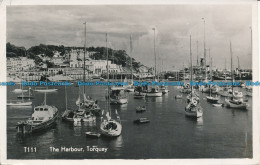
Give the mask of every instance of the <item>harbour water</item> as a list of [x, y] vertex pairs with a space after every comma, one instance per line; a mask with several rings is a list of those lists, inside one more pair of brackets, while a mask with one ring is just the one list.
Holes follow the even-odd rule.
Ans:
[[[99, 131], [100, 121], [99, 116], [95, 123], [82, 123], [82, 125], [75, 125], [58, 120], [56, 126], [43, 132], [22, 137], [17, 135], [15, 127], [18, 121], [24, 120], [30, 117], [33, 106], [23, 107], [17, 107], [7, 106], [7, 158], [10, 159], [138, 159], [161, 158], [252, 158], [252, 98], [247, 96], [249, 106], [247, 110], [242, 110], [223, 107], [214, 107], [204, 99], [208, 94], [199, 92], [201, 103], [204, 113], [202, 118], [194, 119], [185, 117], [184, 108], [186, 105], [186, 94], [183, 99], [176, 99], [173, 97], [180, 93], [176, 87], [170, 86], [169, 93], [157, 98], [133, 99], [133, 93], [128, 93], [128, 104], [122, 105], [111, 105], [112, 115], [115, 115], [116, 108], [121, 118], [123, 128], [122, 133], [118, 138], [106, 138], [102, 137], [97, 139], [89, 138], [85, 136], [85, 132], [90, 131]], [[58, 88], [58, 92], [47, 93], [47, 104], [56, 106], [59, 110], [60, 115], [65, 109], [65, 91], [64, 86]], [[86, 94], [97, 100], [101, 108], [106, 108], [105, 91], [105, 87], [95, 86], [91, 87], [86, 87]], [[79, 87], [67, 86], [68, 98], [68, 107], [71, 109], [76, 109], [75, 103], [78, 96]], [[86, 152], [51, 152], [50, 147], [60, 148], [65, 147], [84, 148]], [[33, 92], [35, 97], [32, 101], [35, 106], [40, 105], [44, 99], [44, 93]], [[151, 123], [140, 125], [133, 124], [133, 120], [142, 117], [147, 117]], [[15, 87], [8, 87], [7, 98], [9, 100], [17, 99], [18, 94], [12, 92], [17, 86]], [[87, 147], [94, 147], [107, 148], [107, 152], [99, 152], [87, 151]], [[135, 108], [140, 105], [146, 105], [147, 111], [143, 113], [136, 113]], [[24, 147], [37, 147], [37, 152], [24, 152]], [[243, 91], [242, 87], [235, 90]], [[221, 97], [221, 101], [224, 102], [224, 97]]]

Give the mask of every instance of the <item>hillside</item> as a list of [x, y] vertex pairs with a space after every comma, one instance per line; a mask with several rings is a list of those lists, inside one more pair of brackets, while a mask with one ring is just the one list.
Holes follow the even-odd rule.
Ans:
[[[6, 46], [7, 50], [6, 55], [6, 57], [22, 57], [20, 56], [31, 58], [29, 59], [34, 59], [37, 65], [40, 61], [41, 62], [37, 55], [42, 54], [44, 54], [49, 57], [53, 57], [54, 53], [52, 52], [56, 51], [60, 52], [60, 55], [63, 56], [67, 53], [72, 49], [83, 49], [83, 47], [66, 47], [62, 45], [57, 46], [55, 45], [47, 45], [41, 44], [37, 46], [33, 46], [31, 47], [27, 50], [23, 47], [18, 47], [7, 42]], [[131, 59], [125, 50], [114, 50], [110, 48], [108, 48], [108, 59], [112, 61], [114, 63], [120, 65], [122, 65], [125, 71], [126, 71], [130, 70], [131, 63]], [[87, 51], [95, 52], [94, 54], [90, 56], [91, 59], [98, 60], [106, 60], [106, 48], [104, 47], [89, 47], [88, 46]], [[148, 68], [139, 62], [137, 62], [133, 57], [132, 59], [132, 63], [134, 72], [139, 72], [147, 69], [148, 71]]]

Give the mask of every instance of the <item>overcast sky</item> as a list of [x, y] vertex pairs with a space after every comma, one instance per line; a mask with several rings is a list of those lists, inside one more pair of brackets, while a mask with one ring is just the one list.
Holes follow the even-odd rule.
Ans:
[[197, 55], [197, 48], [196, 43], [198, 40], [198, 51], [199, 57], [203, 57], [203, 22], [202, 18], [205, 18], [206, 40], [206, 49], [210, 48], [210, 54], [213, 60], [213, 66], [224, 68], [225, 57], [227, 61], [227, 67], [230, 68], [230, 55], [229, 42], [232, 42], [234, 64], [237, 68], [237, 56], [239, 57], [241, 67], [246, 68], [251, 67], [252, 63], [251, 50], [251, 34], [250, 30], [252, 17], [251, 12], [251, 5], [178, 5], [158, 6], [152, 5], [140, 6], [136, 5], [114, 6], [12, 6], [7, 8], [7, 41], [18, 46], [24, 46], [28, 48], [35, 45], [44, 44], [49, 44], [71, 46], [83, 46], [84, 42], [84, 27], [83, 22], [87, 20], [87, 46], [105, 46], [105, 33], [108, 32], [109, 47], [116, 49], [123, 49], [129, 52], [129, 37], [132, 33], [133, 43], [133, 57], [144, 64], [150, 67], [154, 64], [153, 43], [154, 34], [152, 28], [156, 27], [156, 45], [157, 59], [163, 60], [163, 68], [169, 70], [181, 68], [184, 62], [187, 67], [189, 64], [189, 35], [192, 35], [192, 45], [193, 63], [196, 63]]

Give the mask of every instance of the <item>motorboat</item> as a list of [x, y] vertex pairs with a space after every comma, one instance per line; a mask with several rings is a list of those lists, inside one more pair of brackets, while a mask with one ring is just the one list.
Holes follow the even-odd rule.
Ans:
[[134, 119], [134, 123], [139, 124], [149, 123], [151, 121], [147, 118], [139, 118], [135, 120]]
[[175, 99], [182, 99], [184, 97], [181, 95], [177, 95], [176, 94]]
[[124, 104], [128, 103], [128, 101], [126, 95], [126, 94], [123, 87], [111, 87], [109, 90], [110, 103], [113, 104]]
[[29, 119], [25, 121], [18, 122], [16, 128], [18, 133], [23, 133], [23, 134], [27, 133], [31, 133], [47, 129], [48, 128], [49, 128], [55, 124], [57, 119], [58, 119], [58, 110], [55, 106], [51, 106], [46, 104], [46, 93], [45, 96], [45, 100], [43, 105], [37, 106], [34, 108], [34, 112], [33, 113]]
[[138, 106], [137, 108], [136, 106], [136, 111], [137, 113], [141, 113], [145, 111], [146, 111], [146, 107], [144, 106]]

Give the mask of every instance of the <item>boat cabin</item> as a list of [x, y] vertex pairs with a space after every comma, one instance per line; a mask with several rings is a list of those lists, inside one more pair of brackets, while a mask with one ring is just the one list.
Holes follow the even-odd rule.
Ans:
[[51, 106], [44, 105], [46, 106], [38, 106], [34, 108], [34, 114], [33, 112], [31, 120], [36, 123], [38, 122], [42, 122], [50, 119], [54, 117], [57, 112], [57, 109], [56, 109]]

